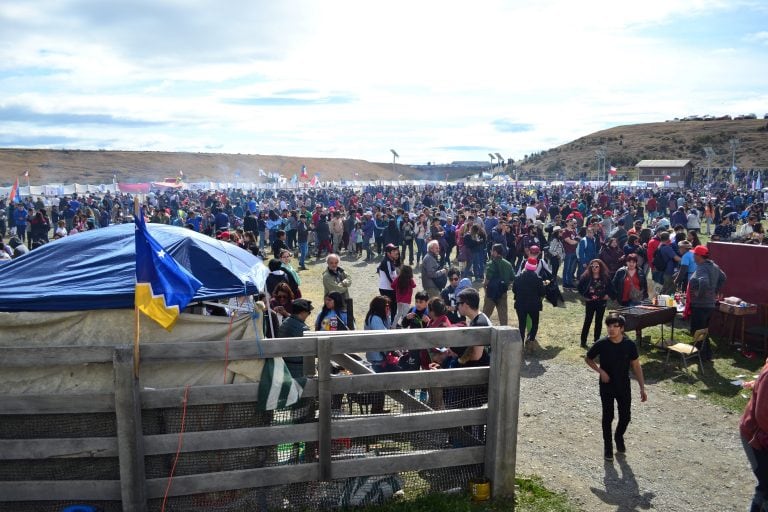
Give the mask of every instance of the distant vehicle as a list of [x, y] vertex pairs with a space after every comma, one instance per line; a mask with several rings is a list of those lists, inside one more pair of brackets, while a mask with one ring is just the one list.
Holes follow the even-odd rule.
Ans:
[[714, 118], [717, 120], [732, 120], [732, 117], [729, 115], [723, 115], [718, 117]]
[[763, 120], [764, 119], [768, 119], [768, 113], [764, 114]]
[[742, 120], [746, 119], [746, 116], [744, 115], [739, 115], [732, 118], [735, 120]]
[[706, 121], [710, 121], [715, 119], [715, 117], [711, 115], [704, 115], [703, 117], [702, 115], [702, 120]]
[[752, 113], [751, 113], [744, 116], [745, 119], [757, 119], [757, 118], [756, 114]]

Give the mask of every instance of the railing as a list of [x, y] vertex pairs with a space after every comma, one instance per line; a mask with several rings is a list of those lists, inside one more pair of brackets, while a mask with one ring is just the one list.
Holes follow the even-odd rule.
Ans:
[[[315, 398], [303, 422], [277, 425], [272, 417], [264, 427], [251, 420], [259, 414], [248, 414], [249, 425], [188, 431], [180, 436], [177, 421], [165, 419], [169, 432], [147, 434], [143, 421], [160, 410], [241, 404], [255, 404], [258, 382], [189, 387], [184, 405], [185, 388], [143, 389], [133, 373], [133, 351], [131, 347], [86, 347], [4, 348], [0, 355], [0, 369], [98, 363], [113, 363], [114, 388], [101, 393], [76, 394], [18, 395], [0, 394], [0, 422], [57, 418], [49, 415], [101, 415], [114, 422], [114, 435], [89, 435], [88, 429], [72, 434], [0, 438], [0, 468], [16, 467], [21, 476], [0, 480], [0, 509], [11, 502], [116, 501], [124, 511], [144, 511], [151, 502], [165, 497], [196, 495], [305, 482], [326, 481], [483, 463], [495, 496], [513, 495], [522, 346], [516, 328], [480, 328], [405, 330], [386, 332], [352, 332], [336, 335], [248, 342], [189, 342], [145, 344], [141, 348], [141, 363], [223, 361], [226, 347], [228, 362], [287, 355], [304, 356], [305, 373], [317, 376], [308, 379], [302, 399]], [[168, 491], [168, 477], [145, 476], [150, 457], [174, 457], [182, 437], [182, 455], [210, 452], [230, 453], [260, 447], [268, 451], [285, 444], [300, 443], [313, 451], [307, 463], [237, 468], [174, 476]], [[372, 374], [368, 368], [348, 355], [372, 350], [425, 349], [436, 346], [490, 345], [491, 367]], [[432, 449], [415, 446], [410, 454], [345, 458], [336, 457], [338, 440], [452, 429], [461, 432], [484, 425], [484, 445]], [[117, 460], [119, 478], [90, 479], [23, 479], [25, 464], [71, 462], [73, 458], [85, 464]], [[405, 390], [475, 386], [488, 385], [487, 406], [437, 411]], [[333, 404], [334, 396], [384, 392], [395, 402], [400, 415], [339, 415]], [[351, 375], [332, 375], [332, 362], [345, 368]]]

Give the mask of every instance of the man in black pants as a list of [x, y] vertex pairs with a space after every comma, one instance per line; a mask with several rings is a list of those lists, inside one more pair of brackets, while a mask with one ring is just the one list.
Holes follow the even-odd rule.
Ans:
[[[600, 339], [588, 350], [585, 358], [588, 366], [600, 374], [599, 384], [602, 407], [602, 428], [604, 444], [604, 456], [606, 460], [613, 460], [613, 440], [615, 440], [617, 452], [623, 454], [626, 450], [623, 436], [630, 422], [631, 394], [629, 371], [630, 366], [640, 387], [641, 403], [647, 400], [642, 369], [638, 357], [638, 352], [634, 342], [624, 335], [625, 318], [620, 315], [611, 315], [605, 321], [609, 335]], [[612, 423], [614, 416], [614, 399], [617, 404], [619, 417], [614, 437], [612, 435]], [[595, 361], [599, 357], [599, 367]]]

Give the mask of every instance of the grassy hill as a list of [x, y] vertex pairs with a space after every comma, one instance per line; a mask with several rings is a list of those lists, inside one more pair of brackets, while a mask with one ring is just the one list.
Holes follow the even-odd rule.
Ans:
[[259, 177], [259, 168], [269, 172], [278, 171], [289, 179], [295, 174], [300, 174], [302, 165], [306, 165], [309, 176], [319, 173], [322, 180], [355, 179], [355, 173], [359, 173], [359, 179], [397, 179], [398, 175], [410, 175], [415, 171], [408, 166], [397, 164], [393, 170], [392, 163], [374, 163], [363, 160], [232, 154], [108, 151], [11, 149], [0, 149], [0, 186], [9, 186], [18, 175], [22, 186], [26, 184], [23, 176], [26, 169], [30, 170], [30, 184], [61, 183], [111, 183], [114, 174], [120, 182], [136, 182], [157, 181], [169, 177], [177, 177], [179, 170], [183, 171], [185, 181], [225, 181], [260, 182], [266, 179]]
[[[239, 154], [63, 150], [0, 149], [0, 186], [8, 186], [28, 169], [31, 184], [58, 183], [111, 183], [114, 174], [120, 182], [146, 182], [177, 176], [179, 170], [183, 170], [185, 181], [226, 181], [257, 182], [265, 180], [257, 175], [260, 168], [268, 172], [278, 171], [288, 178], [300, 172], [302, 165], [306, 165], [310, 176], [319, 173], [322, 180], [355, 179], [355, 173], [362, 179], [396, 179], [400, 175], [405, 177], [441, 179], [448, 173], [453, 180], [469, 173], [463, 169], [437, 169], [432, 174], [399, 164], [369, 162], [364, 160]], [[619, 174], [631, 174], [631, 168], [639, 161], [645, 159], [692, 159], [695, 166], [706, 165], [703, 147], [712, 147], [716, 154], [712, 162], [712, 167], [731, 168], [730, 139], [737, 138], [740, 142], [736, 155], [737, 166], [743, 169], [768, 168], [768, 120], [758, 120], [680, 121], [620, 126], [590, 134], [555, 148], [528, 155], [516, 164], [523, 169], [522, 176], [530, 175], [551, 179], [558, 174], [573, 178], [594, 176], [596, 165], [595, 151], [603, 147], [606, 152], [606, 165], [619, 167]]]
[[691, 159], [695, 166], [706, 166], [704, 147], [712, 147], [715, 152], [711, 167], [730, 168], [732, 156], [729, 140], [735, 138], [740, 141], [736, 154], [736, 164], [740, 169], [768, 168], [768, 120], [755, 120], [689, 121], [676, 121], [620, 126], [593, 133], [557, 147], [530, 155], [518, 163], [526, 173], [550, 178], [558, 173], [577, 178], [582, 173], [586, 173], [585, 177], [594, 176], [596, 167], [596, 150], [604, 148], [606, 152], [606, 168], [613, 165], [619, 168], [619, 173], [631, 174], [631, 168], [642, 159]]

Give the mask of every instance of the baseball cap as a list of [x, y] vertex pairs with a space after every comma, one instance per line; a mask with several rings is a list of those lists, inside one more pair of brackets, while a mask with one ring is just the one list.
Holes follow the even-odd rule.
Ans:
[[709, 256], [709, 252], [708, 248], [702, 245], [699, 245], [693, 249], [693, 253], [700, 256], [704, 257], [708, 257]]
[[399, 248], [395, 245], [391, 243], [385, 246], [385, 252], [389, 252], [395, 250], [399, 250]]

